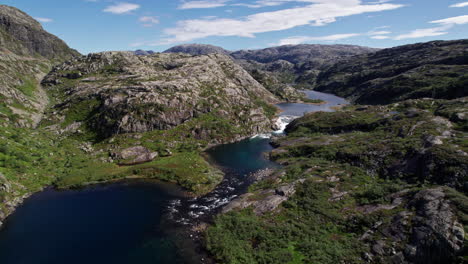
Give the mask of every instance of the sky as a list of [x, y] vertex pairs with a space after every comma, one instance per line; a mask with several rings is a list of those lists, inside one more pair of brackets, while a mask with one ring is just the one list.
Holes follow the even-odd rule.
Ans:
[[84, 54], [95, 52], [114, 50], [134, 50], [139, 49], [161, 51], [176, 45], [186, 43], [196, 43], [217, 45], [229, 50], [257, 49], [290, 44], [349, 44], [381, 48], [434, 40], [444, 40], [468, 38], [468, 0], [223, 0], [121, 0], [2, 0], [0, 4], [11, 5], [24, 11], [41, 22], [44, 28], [64, 40], [72, 47]]

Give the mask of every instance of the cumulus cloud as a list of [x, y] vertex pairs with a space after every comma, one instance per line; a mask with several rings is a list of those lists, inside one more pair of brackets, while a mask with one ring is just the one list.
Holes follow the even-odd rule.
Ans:
[[280, 40], [279, 43], [273, 45], [294, 45], [315, 41], [324, 41], [331, 42], [354, 37], [362, 35], [360, 34], [355, 33], [351, 33], [349, 34], [337, 34], [325, 36], [320, 36], [316, 37], [310, 36], [298, 36], [290, 37], [283, 39]]
[[35, 17], [36, 20], [43, 23], [48, 23], [53, 22], [53, 19], [40, 17]]
[[119, 3], [109, 6], [102, 11], [115, 14], [125, 14], [138, 9], [140, 8], [140, 5], [131, 3]]
[[453, 8], [466, 7], [468, 6], [468, 2], [462, 2], [460, 3], [459, 3], [451, 5], [449, 6]]
[[159, 21], [156, 17], [150, 16], [143, 16], [139, 18], [139, 22], [142, 22], [144, 27], [150, 27], [154, 25], [159, 23]]
[[212, 8], [221, 7], [227, 5], [225, 4], [231, 0], [210, 0], [212, 1], [206, 0], [202, 0], [200, 1], [190, 1], [184, 2], [180, 5], [179, 5], [178, 9], [195, 9]]
[[337, 0], [333, 1], [325, 0], [303, 0], [295, 2], [310, 2], [306, 6], [284, 9], [276, 11], [259, 13], [236, 19], [221, 18], [215, 19], [196, 19], [179, 21], [176, 27], [167, 29], [164, 31], [169, 37], [159, 42], [160, 45], [177, 43], [178, 42], [185, 42], [212, 36], [232, 36], [247, 37], [254, 38], [255, 34], [267, 32], [285, 30], [304, 25], [321, 26], [335, 22], [337, 18], [373, 12], [379, 12], [388, 10], [392, 10], [403, 7], [403, 5], [386, 3], [382, 4], [370, 4], [364, 3], [360, 0]]

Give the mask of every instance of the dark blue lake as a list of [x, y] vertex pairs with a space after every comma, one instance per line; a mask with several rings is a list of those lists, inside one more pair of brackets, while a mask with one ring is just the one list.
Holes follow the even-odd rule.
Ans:
[[[78, 190], [59, 191], [48, 189], [32, 196], [9, 217], [0, 233], [0, 264], [6, 264], [136, 264], [156, 263], [160, 264], [203, 263], [194, 246], [185, 236], [187, 233], [177, 231], [173, 225], [190, 226], [217, 212], [220, 208], [248, 188], [247, 176], [262, 169], [278, 166], [265, 158], [264, 153], [272, 150], [267, 134], [235, 143], [215, 147], [207, 151], [210, 161], [225, 171], [226, 176], [223, 182], [212, 192], [206, 196], [190, 199], [183, 197], [178, 189], [171, 185], [139, 180], [94, 186]], [[330, 107], [347, 103], [342, 98], [312, 91], [307, 91], [308, 96], [313, 99], [322, 99], [329, 103], [321, 105], [301, 104], [279, 104], [283, 111], [279, 123], [284, 127], [286, 123], [306, 112], [319, 111], [333, 111]]]

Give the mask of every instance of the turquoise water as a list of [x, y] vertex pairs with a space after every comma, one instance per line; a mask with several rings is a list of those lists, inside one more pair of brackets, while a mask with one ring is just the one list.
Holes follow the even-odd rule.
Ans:
[[[171, 185], [145, 181], [135, 181], [95, 186], [78, 190], [59, 191], [48, 189], [32, 196], [8, 219], [0, 233], [0, 264], [76, 264], [138, 264], [155, 263], [162, 264], [203, 263], [201, 255], [196, 252], [196, 245], [181, 231], [176, 239], [173, 234], [200, 221], [206, 221], [232, 199], [243, 193], [250, 184], [249, 175], [262, 169], [279, 166], [265, 158], [264, 153], [272, 150], [268, 138], [256, 137], [231, 144], [223, 145], [208, 150], [209, 159], [226, 173], [225, 179], [215, 190], [206, 196], [192, 199], [185, 198]], [[343, 99], [322, 93], [307, 91], [309, 98], [327, 100], [327, 105], [293, 104], [279, 104], [283, 110], [279, 122], [284, 124], [306, 112], [319, 111], [333, 111], [330, 107], [347, 103]], [[178, 241], [177, 245], [183, 244], [185, 248], [177, 247], [174, 241]]]

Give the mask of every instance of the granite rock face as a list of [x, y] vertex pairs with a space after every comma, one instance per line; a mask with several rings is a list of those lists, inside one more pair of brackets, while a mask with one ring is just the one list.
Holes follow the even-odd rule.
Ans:
[[304, 96], [295, 89], [298, 88], [312, 88], [315, 84], [315, 80], [320, 71], [340, 60], [350, 56], [363, 54], [376, 51], [378, 49], [348, 45], [311, 45], [307, 44], [297, 45], [289, 45], [256, 50], [244, 50], [229, 52], [219, 47], [209, 45], [193, 44], [185, 44], [168, 49], [164, 52], [176, 52], [196, 55], [214, 53], [230, 55], [239, 64], [245, 69], [260, 83], [271, 92], [280, 98], [285, 101], [298, 101]]
[[55, 36], [47, 32], [42, 28], [41, 24], [25, 13], [13, 7], [4, 5], [0, 5], [0, 47], [3, 51], [8, 50], [20, 55], [29, 56], [33, 56], [37, 54], [47, 59], [54, 60], [63, 60], [80, 54], [76, 51], [71, 49], [61, 40]]
[[42, 89], [39, 84], [41, 80], [47, 73], [53, 64], [80, 54], [71, 49], [61, 40], [45, 31], [39, 23], [31, 17], [23, 12], [13, 7], [0, 5], [0, 118], [0, 126], [3, 123], [12, 124], [19, 126], [28, 127], [37, 125], [48, 102], [47, 95]]
[[[219, 54], [196, 56], [181, 54], [157, 54], [146, 56], [137, 56], [129, 52], [106, 52], [81, 57], [56, 67], [43, 81], [48, 90], [57, 94], [58, 100], [50, 117], [56, 121], [62, 119], [69, 120], [75, 106], [80, 105], [88, 110], [88, 114], [83, 121], [101, 136], [106, 137], [121, 133], [137, 133], [150, 131], [171, 129], [189, 120], [210, 113], [229, 122], [243, 131], [247, 135], [268, 131], [272, 125], [272, 113], [267, 113], [270, 104], [279, 102], [274, 96], [227, 56]], [[199, 137], [208, 136], [208, 131], [195, 131]]]

